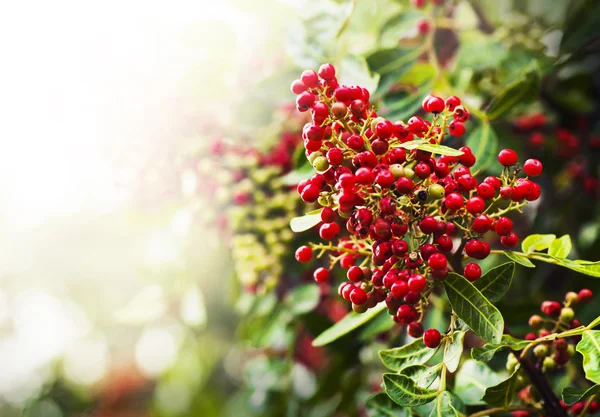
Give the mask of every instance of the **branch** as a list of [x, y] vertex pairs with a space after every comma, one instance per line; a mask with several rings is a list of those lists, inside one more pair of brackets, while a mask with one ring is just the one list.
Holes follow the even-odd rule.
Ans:
[[539, 369], [535, 367], [525, 355], [521, 354], [519, 357], [519, 361], [529, 378], [531, 382], [539, 393], [544, 402], [543, 405], [546, 412], [546, 416], [551, 417], [568, 417], [566, 412], [561, 405], [559, 400], [553, 391], [545, 377]]

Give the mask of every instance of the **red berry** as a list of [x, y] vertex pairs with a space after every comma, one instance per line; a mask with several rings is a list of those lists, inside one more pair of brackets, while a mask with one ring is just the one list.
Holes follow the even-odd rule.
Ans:
[[326, 223], [322, 225], [321, 226], [319, 230], [320, 237], [324, 240], [331, 240], [337, 236], [340, 232], [340, 226], [336, 223]]
[[494, 229], [496, 233], [500, 236], [506, 236], [512, 231], [513, 225], [513, 221], [506, 217], [500, 217], [497, 221]]
[[500, 240], [503, 245], [508, 248], [512, 248], [516, 247], [519, 241], [519, 237], [513, 232], [512, 232], [505, 236], [502, 236]]
[[523, 168], [525, 172], [528, 176], [535, 177], [539, 176], [542, 173], [543, 167], [542, 163], [539, 160], [535, 159], [527, 159], [523, 165]]
[[304, 83], [300, 80], [296, 80], [292, 82], [291, 86], [291, 90], [294, 94], [298, 95], [307, 90], [307, 88]]
[[427, 104], [428, 110], [426, 111], [428, 111], [435, 114], [440, 113], [444, 110], [445, 106], [444, 100], [439, 97], [435, 96], [431, 96]]
[[367, 293], [361, 288], [358, 287], [354, 288], [350, 294], [350, 300], [353, 304], [360, 305], [365, 304], [367, 300]]
[[309, 88], [313, 88], [318, 86], [318, 76], [316, 72], [312, 70], [304, 70], [301, 76], [301, 81]]
[[477, 188], [477, 192], [479, 196], [486, 200], [490, 200], [490, 199], [494, 198], [496, 190], [494, 186], [486, 182], [482, 182], [484, 183], [479, 184]]
[[481, 234], [485, 233], [491, 229], [492, 225], [492, 221], [487, 215], [483, 214], [482, 214], [478, 216], [473, 220], [472, 229], [476, 232]]
[[462, 165], [467, 167], [471, 167], [475, 164], [476, 160], [476, 158], [473, 154], [470, 148], [466, 146], [462, 147], [458, 150], [464, 153], [458, 157], [458, 160]]
[[432, 216], [425, 216], [419, 223], [419, 227], [422, 232], [426, 234], [430, 234], [435, 232], [437, 228], [438, 222], [439, 221], [435, 220]]
[[463, 207], [464, 201], [463, 196], [457, 193], [451, 193], [446, 196], [444, 200], [446, 207], [450, 210], [457, 210]]
[[582, 303], [586, 303], [590, 302], [593, 296], [593, 294], [591, 290], [587, 289], [583, 289], [579, 291], [578, 296], [578, 302]]
[[446, 235], [442, 235], [437, 238], [436, 243], [439, 251], [442, 252], [447, 253], [451, 251], [453, 247], [453, 243], [451, 238]]
[[448, 128], [451, 135], [454, 136], [458, 137], [462, 136], [465, 132], [465, 128], [463, 123], [455, 120], [449, 124]]
[[461, 104], [461, 100], [457, 97], [456, 96], [452, 96], [448, 98], [447, 97], [445, 104], [449, 111], [454, 111], [455, 108]]
[[409, 290], [407, 282], [402, 280], [398, 280], [392, 284], [390, 290], [393, 297], [400, 299], [404, 297], [408, 292]]
[[562, 307], [560, 303], [556, 301], [544, 301], [541, 306], [541, 311], [545, 314], [552, 317], [557, 317], [561, 314]]
[[430, 348], [437, 348], [439, 345], [441, 340], [441, 336], [440, 332], [436, 329], [429, 329], [423, 333], [423, 340], [425, 345]]
[[362, 137], [360, 135], [354, 134], [349, 137], [347, 141], [347, 145], [352, 149], [356, 151], [359, 151], [363, 149], [364, 145], [364, 141]]
[[482, 242], [476, 239], [472, 239], [467, 242], [465, 246], [465, 250], [468, 256], [473, 258], [480, 259], [479, 258], [483, 252], [483, 247]]
[[476, 196], [471, 198], [466, 202], [466, 208], [469, 213], [474, 214], [478, 214], [484, 211], [485, 207], [485, 203], [483, 199], [480, 197]]
[[417, 292], [415, 293], [420, 293], [425, 289], [427, 285], [427, 281], [425, 277], [419, 274], [413, 274], [408, 281], [408, 288], [412, 291]]
[[356, 182], [362, 185], [369, 185], [373, 183], [374, 179], [374, 175], [371, 169], [367, 167], [362, 167], [357, 170], [355, 174], [356, 178]]
[[328, 207], [324, 207], [321, 212], [321, 220], [325, 223], [333, 223], [336, 217], [336, 212], [332, 209]]
[[398, 308], [397, 314], [397, 318], [400, 323], [407, 324], [414, 322], [417, 317], [417, 313], [415, 309], [411, 306], [404, 304]]
[[419, 292], [413, 290], [409, 290], [407, 294], [404, 296], [404, 300], [407, 304], [411, 305], [415, 305], [416, 304], [420, 301], [421, 297]]
[[464, 123], [465, 122], [469, 119], [470, 115], [468, 111], [461, 104], [454, 109], [453, 114], [454, 120]]
[[354, 282], [360, 282], [364, 276], [363, 269], [358, 266], [353, 266], [348, 269], [347, 273], [347, 277], [349, 281]]
[[422, 324], [417, 322], [414, 322], [409, 324], [407, 328], [407, 332], [410, 336], [414, 338], [418, 338], [422, 336], [424, 331]]
[[431, 173], [431, 167], [426, 163], [422, 161], [415, 166], [414, 171], [418, 178], [423, 179], [425, 179], [429, 177]]
[[447, 260], [445, 256], [443, 254], [439, 253], [433, 253], [427, 261], [429, 266], [433, 269], [443, 269], [447, 267]]
[[417, 22], [417, 29], [420, 35], [425, 35], [429, 32], [430, 28], [429, 22], [425, 19], [422, 19]]
[[394, 182], [394, 175], [388, 170], [383, 170], [377, 174], [375, 178], [375, 182], [378, 184], [383, 188], [390, 188]]
[[422, 132], [425, 127], [424, 121], [419, 117], [417, 116], [412, 116], [408, 121], [408, 127], [410, 131], [414, 134], [418, 134], [422, 133]]
[[325, 80], [329, 80], [335, 77], [335, 67], [331, 64], [327, 63], [320, 66], [319, 71], [318, 69], [318, 74], [321, 78]]
[[308, 91], [303, 92], [297, 96], [296, 102], [298, 110], [302, 112], [306, 111], [313, 105], [315, 101], [315, 95]]
[[317, 269], [314, 272], [313, 276], [315, 281], [319, 283], [324, 283], [328, 281], [330, 276], [329, 272], [330, 271], [325, 268], [321, 267]]
[[296, 251], [295, 256], [297, 261], [305, 263], [310, 261], [312, 258], [313, 253], [312, 249], [308, 246], [300, 246]]
[[414, 185], [413, 181], [409, 178], [405, 177], [400, 177], [396, 182], [396, 190], [402, 194], [408, 194], [412, 192]]
[[478, 264], [474, 263], [469, 263], [465, 266], [464, 270], [464, 274], [465, 278], [471, 282], [473, 282], [480, 278], [482, 272], [481, 268]]
[[329, 163], [333, 166], [338, 166], [342, 164], [344, 159], [342, 150], [338, 148], [332, 148], [327, 152], [326, 156]]
[[498, 156], [498, 160], [502, 165], [506, 166], [510, 166], [515, 165], [518, 161], [518, 156], [516, 152], [514, 150], [510, 149], [505, 149], [501, 151], [500, 152]]

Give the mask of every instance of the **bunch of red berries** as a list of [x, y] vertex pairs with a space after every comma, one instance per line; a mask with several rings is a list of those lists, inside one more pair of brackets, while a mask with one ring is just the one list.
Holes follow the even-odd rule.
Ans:
[[[517, 177], [522, 172], [533, 178], [542, 172], [542, 164], [536, 160], [529, 160], [520, 168], [517, 154], [509, 149], [502, 150], [497, 158], [504, 166], [500, 176], [490, 176], [479, 182], [470, 172], [477, 159], [467, 146], [457, 150], [441, 145], [446, 135], [462, 136], [470, 114], [456, 97], [442, 98], [430, 95], [423, 100], [422, 109], [433, 116], [431, 122], [415, 115], [405, 122], [393, 122], [378, 116], [369, 103], [369, 92], [358, 86], [338, 85], [333, 65], [325, 64], [317, 72], [306, 70], [300, 79], [292, 82], [292, 91], [297, 94], [298, 111], [310, 111], [313, 121], [304, 126], [303, 135], [307, 158], [318, 173], [299, 183], [297, 189], [303, 201], [321, 205], [319, 235], [324, 242], [301, 247], [296, 251], [296, 260], [309, 263], [315, 250], [320, 258], [325, 252], [330, 252], [330, 267], [315, 270], [314, 279], [321, 284], [330, 280], [330, 269], [339, 263], [347, 272], [348, 281], [340, 285], [339, 293], [359, 314], [384, 301], [395, 321], [407, 325], [410, 336], [420, 337], [423, 333], [422, 319], [429, 295], [450, 270], [461, 272], [472, 282], [481, 277], [481, 269], [475, 261], [462, 266], [463, 250], [467, 258], [482, 260], [490, 254], [490, 245], [483, 237], [491, 230], [505, 247], [514, 247], [520, 239], [513, 231], [513, 221], [505, 215], [540, 197], [540, 187], [530, 179]], [[431, 330], [425, 340], [428, 346], [436, 347], [440, 339]]]
[[[574, 317], [575, 315], [572, 306], [590, 302], [592, 298], [592, 292], [588, 289], [582, 289], [579, 293], [569, 292], [565, 295], [565, 300], [561, 303], [557, 301], [544, 301], [541, 305], [541, 311], [547, 318], [537, 315], [530, 316], [529, 325], [534, 331], [526, 335], [525, 340], [534, 340], [548, 336], [554, 333], [581, 326], [581, 322]], [[574, 346], [580, 340], [580, 336], [574, 336], [568, 339], [566, 338], [557, 339], [552, 342], [546, 342], [536, 345], [533, 350], [534, 354], [541, 364], [544, 371], [550, 371], [558, 367], [564, 366], [574, 354]]]

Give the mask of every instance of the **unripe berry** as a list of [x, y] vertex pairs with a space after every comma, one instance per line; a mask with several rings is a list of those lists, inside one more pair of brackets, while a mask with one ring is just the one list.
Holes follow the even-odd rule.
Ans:
[[542, 368], [543, 372], [551, 371], [555, 369], [556, 365], [555, 361], [554, 360], [552, 357], [545, 357], [543, 361]]
[[431, 184], [428, 189], [429, 195], [435, 199], [439, 199], [443, 198], [445, 194], [445, 190], [443, 186], [441, 184], [435, 183], [436, 184]]
[[542, 358], [547, 356], [548, 352], [548, 347], [544, 344], [538, 344], [538, 345], [534, 347], [534, 355], [538, 358]]
[[574, 310], [568, 307], [564, 308], [563, 307], [560, 313], [560, 321], [567, 324], [571, 322], [572, 321], [574, 317]]
[[339, 120], [339, 119], [343, 119], [347, 115], [348, 109], [345, 103], [343, 102], [337, 102], [332, 104], [331, 110], [334, 117]]
[[437, 348], [439, 345], [441, 340], [441, 336], [440, 332], [436, 329], [429, 329], [423, 333], [423, 339], [425, 346], [426, 346], [430, 348]]
[[533, 329], [537, 330], [538, 329], [542, 326], [543, 322], [543, 318], [541, 316], [537, 315], [532, 315], [529, 320], [529, 326]]

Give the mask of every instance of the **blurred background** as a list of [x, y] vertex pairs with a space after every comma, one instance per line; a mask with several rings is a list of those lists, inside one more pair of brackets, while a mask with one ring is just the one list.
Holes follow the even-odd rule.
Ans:
[[[386, 330], [387, 322], [373, 327], [365, 338], [342, 345], [337, 356], [311, 347], [311, 339], [348, 310], [321, 287], [301, 284], [313, 279], [293, 262], [293, 251], [307, 236], [294, 236], [288, 228], [289, 219], [304, 212], [293, 186], [302, 176], [302, 115], [297, 113], [289, 85], [305, 68], [316, 69], [323, 62], [335, 63], [343, 83], [361, 85], [377, 93], [382, 110], [400, 119], [417, 112], [421, 98], [433, 90], [462, 93], [471, 109], [482, 108], [505, 87], [533, 67], [541, 69], [533, 91], [498, 121], [488, 152], [508, 144], [540, 158], [547, 166], [544, 216], [536, 208], [528, 212], [529, 226], [538, 232], [571, 233], [577, 243], [578, 256], [597, 261], [599, 228], [597, 206], [598, 93], [597, 12], [590, 1], [447, 1], [447, 25], [434, 40], [448, 84], [430, 85], [430, 68], [415, 55], [413, 69], [400, 75], [381, 69], [397, 46], [414, 49], [420, 43], [418, 23], [430, 11], [401, 0], [267, 0], [80, 2], [61, 0], [52, 2], [18, 2], [1, 7], [0, 42], [3, 58], [0, 68], [0, 278], [0, 416], [56, 417], [79, 416], [306, 416], [355, 415], [373, 383], [365, 370], [377, 357], [372, 348], [362, 350], [363, 342]], [[533, 278], [538, 290], [557, 272], [549, 266], [537, 269]], [[586, 14], [596, 19], [583, 34], [574, 29], [572, 22]], [[365, 366], [354, 368], [358, 356]], [[566, 63], [552, 67], [562, 56]]]

